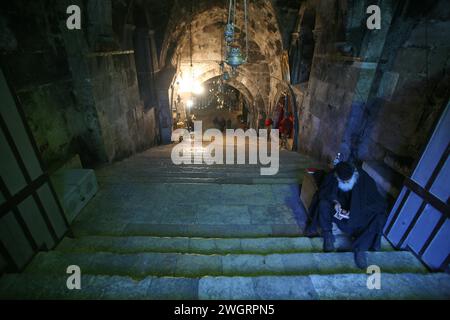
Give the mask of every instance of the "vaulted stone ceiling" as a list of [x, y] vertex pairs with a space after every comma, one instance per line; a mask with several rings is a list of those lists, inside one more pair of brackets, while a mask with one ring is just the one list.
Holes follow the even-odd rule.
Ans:
[[[211, 1], [204, 0], [192, 2], [185, 1], [174, 6], [163, 44], [160, 60], [161, 65], [171, 65], [177, 68], [177, 78], [190, 73], [190, 42], [189, 29], [191, 23], [192, 33], [192, 53], [194, 76], [200, 83], [220, 75], [220, 62], [224, 59], [223, 54], [224, 46], [223, 34], [228, 12], [228, 1]], [[282, 76], [280, 59], [283, 49], [282, 39], [278, 24], [276, 13], [270, 1], [256, 1], [249, 1], [249, 22], [248, 26], [249, 46], [249, 56], [248, 63], [239, 68], [238, 76], [230, 81], [230, 85], [235, 87], [248, 97], [250, 103], [255, 105], [260, 110], [267, 109], [275, 93], [271, 89], [275, 88]], [[237, 24], [240, 30], [243, 26], [244, 14], [242, 5], [243, 1], [239, 1]], [[245, 38], [244, 29], [240, 37]]]

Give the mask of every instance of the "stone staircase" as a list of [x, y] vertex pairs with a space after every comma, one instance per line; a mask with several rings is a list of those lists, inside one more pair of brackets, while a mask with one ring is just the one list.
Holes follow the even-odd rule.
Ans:
[[[450, 299], [450, 275], [443, 273], [428, 273], [426, 269], [411, 253], [396, 251], [383, 239], [381, 252], [369, 252], [369, 264], [381, 267], [381, 290], [371, 290], [367, 288], [368, 275], [355, 267], [352, 253], [346, 251], [348, 243], [344, 237], [338, 237], [336, 253], [322, 253], [322, 239], [301, 237], [305, 221], [305, 213], [299, 204], [298, 185], [304, 168], [313, 165], [311, 160], [296, 153], [282, 152], [280, 173], [273, 177], [259, 176], [259, 166], [172, 166], [170, 159], [170, 147], [160, 147], [96, 171], [101, 189], [73, 224], [73, 238], [66, 237], [54, 251], [39, 253], [23, 273], [4, 275], [0, 280], [0, 299], [7, 299], [438, 299]], [[81, 268], [81, 290], [68, 290], [66, 268], [74, 264]]]

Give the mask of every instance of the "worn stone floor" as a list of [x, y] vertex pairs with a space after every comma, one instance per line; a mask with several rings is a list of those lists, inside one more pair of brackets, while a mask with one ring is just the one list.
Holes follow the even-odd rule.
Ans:
[[311, 160], [299, 154], [282, 150], [280, 154], [281, 159], [280, 172], [275, 176], [260, 176], [260, 165], [185, 165], [175, 166], [170, 159], [172, 147], [166, 146], [154, 149], [97, 171], [100, 187], [100, 191], [87, 207], [74, 225], [75, 234], [86, 235], [153, 235], [186, 236], [216, 236], [225, 237], [238, 236], [243, 234], [247, 236], [298, 235], [306, 217], [298, 202], [299, 184], [304, 169], [312, 164]]
[[[352, 254], [348, 252], [321, 253], [322, 239], [301, 237], [305, 221], [305, 213], [299, 202], [299, 185], [305, 168], [316, 165], [312, 160], [295, 152], [280, 151], [280, 172], [274, 176], [261, 176], [258, 165], [189, 165], [175, 166], [169, 158], [173, 145], [154, 148], [125, 160], [99, 169], [96, 173], [100, 186], [99, 192], [78, 217], [72, 227], [74, 236], [65, 238], [54, 251], [38, 254], [23, 274], [8, 275], [0, 279], [0, 298], [13, 299], [129, 299], [382, 299], [429, 298], [450, 299], [450, 276], [446, 274], [431, 274], [410, 252], [397, 252], [384, 240], [381, 252], [369, 253], [369, 263], [379, 265], [383, 273], [381, 290], [367, 289], [367, 274], [355, 267]], [[70, 265], [79, 265], [82, 272], [82, 290], [69, 291], [66, 286], [66, 268]], [[341, 250], [345, 249], [345, 241], [339, 238], [338, 245]]]

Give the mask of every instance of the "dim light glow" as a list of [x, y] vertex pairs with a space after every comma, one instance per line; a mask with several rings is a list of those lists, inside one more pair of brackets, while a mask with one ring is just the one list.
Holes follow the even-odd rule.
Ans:
[[200, 95], [204, 93], [204, 88], [201, 83], [197, 80], [190, 79], [186, 79], [182, 78], [179, 82], [180, 89], [180, 93], [192, 93], [198, 95]]
[[186, 104], [188, 108], [192, 108], [194, 104], [193, 100], [189, 99]]

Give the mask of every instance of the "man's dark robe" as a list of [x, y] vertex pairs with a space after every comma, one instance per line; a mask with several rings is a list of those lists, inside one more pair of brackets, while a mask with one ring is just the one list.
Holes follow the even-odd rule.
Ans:
[[373, 179], [362, 169], [358, 169], [359, 177], [351, 192], [350, 208], [350, 218], [339, 220], [333, 217], [335, 213], [334, 206], [334, 201], [338, 200], [338, 182], [335, 176], [334, 170], [325, 177], [317, 192], [310, 208], [310, 220], [307, 229], [307, 234], [315, 234], [320, 227], [322, 233], [332, 231], [332, 222], [336, 223], [341, 231], [353, 237], [353, 249], [368, 250], [379, 250], [382, 232], [387, 217], [386, 212], [386, 202], [379, 193], [376, 185]]

